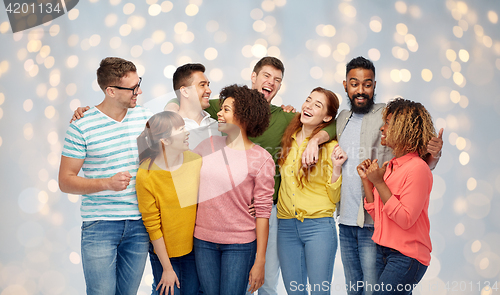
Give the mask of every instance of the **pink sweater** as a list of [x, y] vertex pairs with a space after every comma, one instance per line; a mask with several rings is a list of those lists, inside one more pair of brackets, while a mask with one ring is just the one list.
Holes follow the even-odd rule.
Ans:
[[389, 162], [383, 179], [393, 194], [384, 205], [375, 187], [374, 189], [374, 203], [364, 202], [364, 206], [368, 213], [373, 217], [375, 229], [372, 238], [374, 242], [380, 245], [394, 249], [409, 257], [414, 258], [427, 267], [430, 263], [432, 246], [429, 233], [430, 227], [428, 212], [429, 200], [433, 182], [433, 176], [426, 162], [421, 159], [416, 153], [410, 153], [398, 158], [394, 158]]
[[245, 151], [228, 148], [225, 143], [226, 137], [214, 136], [200, 143], [194, 151], [203, 157], [203, 162], [200, 175], [199, 201], [194, 236], [199, 239], [215, 243], [226, 244], [239, 244], [253, 242], [256, 238], [255, 229], [256, 225], [255, 218], [248, 213], [253, 198], [257, 218], [269, 218], [272, 209], [274, 186], [275, 165], [271, 155], [264, 149], [257, 145]]

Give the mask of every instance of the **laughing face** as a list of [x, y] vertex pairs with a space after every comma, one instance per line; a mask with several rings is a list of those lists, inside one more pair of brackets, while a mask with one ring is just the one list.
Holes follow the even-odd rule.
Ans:
[[166, 139], [164, 143], [167, 143], [167, 148], [181, 152], [185, 151], [189, 149], [189, 141], [188, 143], [189, 136], [189, 132], [185, 129], [185, 125], [183, 125], [178, 128], [173, 128], [170, 137]]
[[253, 72], [251, 77], [252, 83], [252, 88], [257, 90], [264, 95], [265, 99], [270, 103], [281, 87], [282, 77], [283, 76], [281, 70], [275, 68], [269, 65], [264, 65], [258, 73]]
[[188, 97], [199, 100], [202, 109], [206, 109], [210, 106], [209, 101], [210, 96], [212, 92], [209, 87], [210, 83], [206, 75], [202, 72], [194, 72], [191, 76], [193, 81], [189, 87], [187, 87], [190, 92]]
[[381, 145], [391, 147], [388, 145], [387, 136], [387, 129], [388, 131], [390, 121], [393, 115], [392, 113], [386, 116], [386, 121], [385, 121], [383, 126], [380, 128], [381, 134]]
[[365, 114], [369, 112], [371, 108], [374, 103], [374, 92], [376, 84], [375, 76], [372, 70], [365, 69], [361, 68], [356, 68], [349, 71], [347, 75], [347, 81], [344, 81], [343, 84], [351, 105], [351, 109], [354, 113]]
[[310, 126], [314, 128], [323, 122], [328, 122], [333, 118], [327, 115], [327, 100], [326, 96], [322, 93], [314, 91], [307, 98], [302, 107], [300, 120], [304, 126]]

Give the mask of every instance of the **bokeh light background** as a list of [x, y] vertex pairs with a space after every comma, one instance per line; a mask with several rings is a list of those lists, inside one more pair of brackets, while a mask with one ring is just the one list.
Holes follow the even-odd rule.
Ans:
[[[422, 102], [430, 111], [438, 128], [445, 127], [443, 155], [434, 173], [434, 185], [430, 203], [431, 235], [433, 248], [431, 265], [415, 294], [492, 294], [500, 292], [486, 286], [500, 281], [500, 131], [500, 29], [499, 24], [500, 2], [463, 0], [381, 1], [293, 1], [289, 0], [241, 1], [161, 1], [83, 0], [71, 11], [50, 23], [15, 34], [11, 31], [6, 12], [0, 12], [0, 158], [2, 171], [0, 217], [0, 295], [63, 294], [85, 294], [85, 288], [80, 255], [80, 229], [79, 196], [61, 193], [58, 188], [57, 177], [63, 139], [73, 110], [78, 106], [98, 104], [104, 96], [97, 86], [95, 72], [101, 59], [107, 56], [118, 56], [134, 61], [143, 80], [141, 100], [145, 103], [173, 96], [171, 78], [176, 67], [187, 62], [200, 62], [206, 65], [214, 95], [224, 86], [233, 83], [250, 84], [251, 69], [257, 60], [266, 55], [278, 56], [286, 66], [282, 89], [272, 103], [299, 106], [315, 86], [323, 86], [339, 94], [344, 109], [348, 107], [341, 83], [345, 76], [345, 64], [353, 57], [362, 55], [374, 61], [377, 69], [377, 102], [385, 102], [397, 96]], [[342, 264], [337, 251], [332, 294], [346, 294], [340, 288], [344, 283]], [[149, 294], [152, 277], [148, 262], [139, 294]]]

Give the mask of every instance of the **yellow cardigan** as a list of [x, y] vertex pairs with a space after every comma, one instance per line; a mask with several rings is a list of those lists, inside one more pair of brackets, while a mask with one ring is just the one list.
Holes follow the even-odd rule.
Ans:
[[174, 171], [165, 171], [153, 163], [148, 171], [150, 161], [146, 161], [141, 164], [137, 173], [136, 187], [139, 209], [141, 213], [144, 224], [152, 241], [164, 237], [167, 252], [169, 257], [179, 257], [187, 254], [192, 251], [193, 243], [193, 233], [195, 224], [199, 183], [199, 177], [202, 161], [200, 156], [190, 151], [184, 152], [184, 161], [180, 168]]
[[278, 218], [285, 219], [297, 218], [302, 221], [306, 218], [311, 218], [332, 217], [336, 208], [336, 204], [340, 199], [340, 190], [342, 178], [341, 175], [335, 183], [331, 183], [331, 179], [333, 171], [333, 164], [331, 160], [331, 155], [337, 142], [334, 140], [328, 143], [324, 144], [319, 152], [320, 160], [316, 165], [309, 175], [309, 181], [307, 182], [303, 179], [304, 186], [300, 186], [297, 175], [301, 164], [301, 156], [307, 145], [309, 138], [306, 138], [299, 147], [296, 142], [294, 133], [291, 149], [282, 167], [280, 167], [281, 181], [277, 206], [278, 213], [277, 214]]

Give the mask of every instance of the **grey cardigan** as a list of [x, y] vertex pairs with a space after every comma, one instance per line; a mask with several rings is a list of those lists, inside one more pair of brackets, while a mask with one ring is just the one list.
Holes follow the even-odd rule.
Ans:
[[[360, 145], [359, 160], [360, 164], [364, 160], [368, 158], [372, 160], [377, 159], [380, 165], [386, 161], [388, 161], [394, 157], [390, 148], [381, 145], [381, 134], [380, 129], [383, 125], [382, 114], [385, 104], [383, 103], [377, 103], [379, 104], [374, 104], [372, 108], [363, 118], [360, 137]], [[362, 195], [360, 196], [361, 200], [357, 218], [357, 226], [362, 227], [366, 224], [373, 224], [373, 220], [369, 214], [364, 209], [364, 191], [361, 187]], [[336, 128], [338, 140], [340, 138], [352, 114], [351, 110], [345, 109], [341, 111], [336, 120]], [[340, 209], [341, 201], [337, 205], [337, 214], [340, 214]]]

